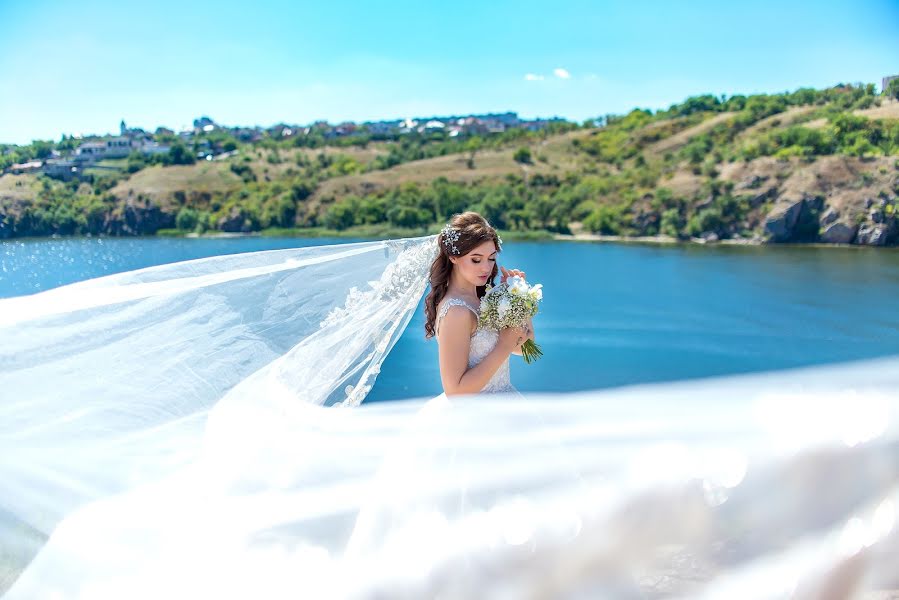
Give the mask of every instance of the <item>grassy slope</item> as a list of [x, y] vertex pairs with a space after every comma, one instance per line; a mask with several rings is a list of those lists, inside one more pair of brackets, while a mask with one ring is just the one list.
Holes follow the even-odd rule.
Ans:
[[[890, 193], [896, 183], [895, 157], [864, 159], [842, 156], [825, 156], [813, 161], [764, 157], [749, 161], [719, 162], [718, 180], [733, 183], [735, 191], [751, 195], [769, 192], [773, 201], [764, 203], [750, 219], [749, 227], [761, 228], [765, 212], [808, 194], [824, 196], [828, 204], [855, 219], [864, 209], [866, 200]], [[349, 194], [363, 195], [411, 183], [425, 184], [439, 177], [462, 183], [502, 180], [511, 175], [527, 178], [536, 174], [553, 174], [562, 179], [567, 173], [584, 173], [597, 168], [597, 160], [573, 147], [572, 140], [589, 138], [602, 130], [578, 130], [529, 144], [533, 164], [519, 164], [511, 158], [519, 145], [503, 149], [477, 151], [473, 168], [469, 168], [467, 152], [408, 162], [388, 169], [334, 177], [321, 182], [307, 204], [314, 210], [323, 198], [339, 200]], [[260, 182], [287, 181], [301, 176], [303, 161], [315, 161], [319, 154], [348, 156], [364, 167], [388, 151], [384, 144], [372, 144], [366, 147], [280, 150], [276, 165], [270, 161], [271, 152], [260, 147], [223, 161], [203, 161], [191, 166], [149, 167], [119, 182], [110, 192], [122, 203], [138, 197], [150, 198], [165, 210], [175, 210], [175, 193], [230, 195], [240, 190], [244, 184], [230, 168], [232, 164], [249, 165]], [[650, 136], [661, 127], [667, 129], [660, 139], [644, 145], [641, 154], [649, 164], [662, 165], [665, 156], [673, 155], [696, 138], [731, 120], [735, 113], [718, 113], [692, 119], [678, 118], [652, 122], [631, 134], [635, 136]], [[822, 119], [808, 120], [816, 106], [798, 106], [756, 122], [737, 134], [733, 145], [741, 145], [796, 123], [810, 128], [826, 126]], [[701, 202], [698, 196], [709, 179], [683, 161], [672, 169], [669, 165], [656, 184], [669, 189], [679, 196]], [[13, 203], [33, 198], [39, 182], [33, 175], [7, 176], [0, 178], [0, 202]], [[899, 119], [899, 101], [886, 101], [879, 107], [856, 111], [857, 115], [880, 119]], [[617, 173], [634, 165], [632, 158], [623, 164], [603, 166]], [[607, 200], [601, 196], [594, 199], [598, 206]]]

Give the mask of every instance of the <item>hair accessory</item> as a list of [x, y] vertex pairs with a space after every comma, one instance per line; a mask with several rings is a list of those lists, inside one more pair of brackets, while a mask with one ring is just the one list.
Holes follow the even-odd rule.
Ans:
[[460, 254], [460, 252], [455, 244], [460, 239], [461, 231], [454, 229], [448, 222], [444, 227], [441, 232], [443, 236], [443, 243], [452, 254]]

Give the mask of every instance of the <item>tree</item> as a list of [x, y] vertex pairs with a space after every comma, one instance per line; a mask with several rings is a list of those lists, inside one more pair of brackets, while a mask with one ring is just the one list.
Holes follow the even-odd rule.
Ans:
[[888, 84], [884, 92], [887, 96], [894, 99], [899, 100], [899, 78], [893, 78]]
[[176, 225], [177, 229], [182, 230], [191, 231], [195, 229], [198, 223], [198, 215], [195, 210], [185, 207], [178, 212], [176, 218]]
[[530, 150], [526, 147], [522, 147], [514, 152], [513, 159], [520, 164], [529, 164], [532, 162], [532, 158]]
[[465, 144], [465, 150], [470, 153], [467, 162], [467, 167], [474, 170], [475, 166], [474, 160], [477, 152], [482, 146], [482, 138], [475, 136], [467, 140]]
[[355, 212], [354, 207], [350, 206], [350, 202], [341, 202], [331, 206], [326, 213], [324, 219], [324, 224], [331, 229], [342, 230], [350, 227], [355, 224]]
[[171, 146], [168, 155], [168, 162], [173, 165], [179, 165], [194, 164], [196, 159], [194, 155], [189, 151], [183, 143], [178, 142]]

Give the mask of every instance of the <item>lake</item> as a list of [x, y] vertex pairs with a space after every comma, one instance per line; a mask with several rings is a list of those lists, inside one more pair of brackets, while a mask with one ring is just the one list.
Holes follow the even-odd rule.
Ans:
[[[521, 390], [569, 391], [788, 368], [899, 354], [899, 253], [896, 249], [778, 246], [653, 245], [561, 242], [507, 242], [500, 257], [500, 265], [525, 270], [530, 281], [544, 283], [544, 301], [534, 323], [544, 357], [530, 366], [513, 356], [512, 381]], [[26, 294], [89, 278], [159, 264], [215, 255], [354, 241], [346, 239], [324, 239], [243, 237], [184, 239], [156, 238], [67, 238], [0, 241], [0, 298]], [[388, 358], [367, 401], [437, 395], [440, 391], [436, 342], [424, 340], [422, 305]]]

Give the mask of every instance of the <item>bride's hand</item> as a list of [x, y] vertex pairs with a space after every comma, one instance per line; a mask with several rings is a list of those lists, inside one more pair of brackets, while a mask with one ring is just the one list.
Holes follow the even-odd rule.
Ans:
[[497, 344], [504, 352], [512, 353], [520, 350], [521, 345], [528, 339], [529, 329], [526, 325], [521, 327], [513, 327], [502, 329], [499, 333], [499, 338]]
[[502, 271], [501, 283], [505, 283], [508, 277], [516, 276], [520, 276], [522, 279], [526, 279], [524, 271], [513, 269], [506, 270], [504, 267], [500, 267], [501, 273]]

